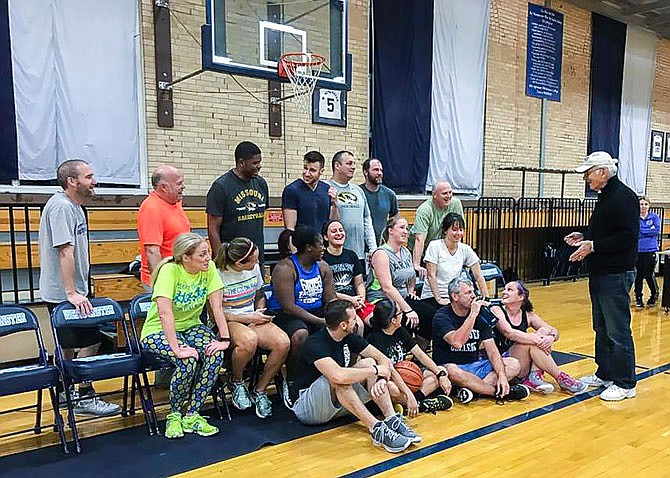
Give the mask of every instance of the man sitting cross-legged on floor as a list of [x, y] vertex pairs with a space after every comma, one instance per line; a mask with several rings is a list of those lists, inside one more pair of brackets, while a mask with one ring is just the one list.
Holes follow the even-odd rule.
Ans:
[[[326, 327], [311, 335], [302, 346], [296, 365], [296, 378], [291, 391], [294, 401], [293, 412], [302, 423], [310, 425], [322, 424], [341, 416], [353, 414], [369, 428], [374, 446], [383, 446], [387, 451], [395, 453], [407, 449], [411, 444], [421, 442], [421, 437], [405, 424], [401, 416], [394, 411], [387, 385], [394, 371], [388, 358], [354, 332], [357, 325], [355, 309], [350, 301], [336, 300], [326, 304], [325, 316]], [[376, 419], [364, 404], [371, 400], [375, 401], [385, 418], [381, 421]], [[354, 353], [363, 358], [353, 364]]]
[[[530, 390], [524, 385], [509, 385], [509, 380], [517, 376], [520, 371], [519, 361], [513, 357], [501, 356], [496, 346], [492, 328], [480, 318], [480, 309], [488, 303], [475, 298], [472, 282], [459, 277], [452, 280], [448, 286], [450, 304], [439, 309], [435, 316], [433, 326], [433, 358], [436, 363], [447, 366], [448, 375], [453, 384], [466, 388], [481, 395], [510, 400], [522, 400], [530, 396]], [[488, 358], [479, 358], [480, 343], [484, 348]]]

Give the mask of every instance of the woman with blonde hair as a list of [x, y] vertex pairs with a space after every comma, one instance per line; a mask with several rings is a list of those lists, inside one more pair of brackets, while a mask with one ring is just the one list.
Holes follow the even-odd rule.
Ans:
[[[232, 371], [231, 380], [233, 405], [241, 411], [255, 405], [255, 413], [260, 418], [272, 417], [272, 405], [266, 393], [266, 388], [282, 366], [288, 354], [290, 343], [288, 336], [278, 327], [272, 323], [273, 317], [266, 314], [266, 300], [263, 290], [264, 283], [259, 266], [259, 249], [249, 238], [239, 237], [222, 244], [216, 257], [215, 262], [223, 283], [223, 309], [231, 336], [232, 358]], [[269, 352], [265, 366], [251, 394], [243, 378], [244, 371], [259, 347]]]
[[[224, 351], [230, 346], [230, 338], [222, 306], [222, 281], [211, 259], [207, 242], [199, 234], [185, 233], [176, 238], [173, 247], [173, 256], [166, 258], [158, 264], [152, 276], [153, 300], [141, 332], [141, 343], [145, 349], [168, 360], [175, 368], [170, 384], [170, 412], [167, 417], [165, 436], [169, 438], [181, 438], [186, 433], [195, 433], [202, 436], [210, 436], [219, 432], [218, 428], [208, 423], [198, 412], [215, 382], [224, 359]], [[211, 330], [200, 322], [200, 315], [207, 300], [210, 304], [220, 335], [218, 339]]]

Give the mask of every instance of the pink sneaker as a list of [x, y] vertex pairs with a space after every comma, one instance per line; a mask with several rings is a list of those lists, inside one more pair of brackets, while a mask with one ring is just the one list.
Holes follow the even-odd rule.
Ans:
[[581, 381], [575, 379], [566, 373], [564, 372], [560, 372], [557, 381], [560, 387], [564, 390], [574, 394], [579, 394], [584, 392], [588, 389], [588, 385]]
[[554, 390], [554, 386], [551, 384], [542, 380], [543, 371], [537, 370], [532, 370], [527, 378], [522, 383], [526, 386], [533, 391], [540, 393], [547, 394], [551, 394]]

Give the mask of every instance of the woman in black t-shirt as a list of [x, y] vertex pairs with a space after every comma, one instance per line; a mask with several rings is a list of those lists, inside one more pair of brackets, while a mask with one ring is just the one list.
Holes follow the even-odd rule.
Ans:
[[330, 265], [333, 274], [337, 298], [352, 302], [359, 318], [368, 326], [374, 305], [366, 302], [366, 292], [361, 262], [354, 251], [344, 248], [346, 233], [341, 222], [337, 220], [330, 220], [323, 225], [322, 234], [327, 249], [324, 253], [323, 260]]
[[452, 386], [445, 368], [436, 364], [416, 343], [407, 330], [401, 326], [403, 313], [395, 303], [387, 299], [383, 299], [375, 304], [373, 316], [370, 321], [373, 330], [367, 337], [368, 342], [383, 353], [395, 364], [404, 360], [407, 354], [411, 353], [416, 361], [425, 367], [423, 371], [423, 382], [419, 390], [412, 395], [405, 383], [397, 383], [401, 379], [398, 374], [393, 374], [392, 381], [388, 383], [389, 392], [394, 403], [398, 403], [408, 407], [411, 416], [414, 403], [418, 404], [419, 411], [426, 411], [433, 412], [450, 409], [454, 402], [448, 397]]

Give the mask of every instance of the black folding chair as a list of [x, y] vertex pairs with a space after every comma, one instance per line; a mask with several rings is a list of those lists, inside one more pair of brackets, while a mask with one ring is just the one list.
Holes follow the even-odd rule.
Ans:
[[[152, 293], [144, 293], [134, 297], [131, 301], [129, 307], [129, 313], [134, 334], [136, 341], [133, 345], [142, 357], [142, 364], [144, 372], [174, 369], [174, 366], [166, 359], [155, 353], [148, 351], [142, 347], [139, 341], [139, 335], [136, 330], [135, 320], [146, 320], [147, 313], [152, 303]], [[231, 417], [228, 405], [225, 399], [224, 384], [219, 376], [211, 392], [215, 408], [217, 412], [219, 419], [223, 419], [223, 414], [217, 398], [221, 397], [229, 422]], [[152, 405], [152, 423], [157, 434], [159, 434], [158, 423], [154, 408], [153, 398], [151, 394], [150, 385], [147, 388], [147, 397]], [[135, 384], [133, 383], [131, 394], [131, 413], [133, 413], [135, 400], [134, 401]], [[160, 403], [159, 405], [164, 405], [167, 403]]]
[[[69, 415], [68, 418], [77, 452], [81, 453], [81, 449], [71, 395], [70, 386], [78, 383], [95, 381], [118, 377], [132, 376], [138, 387], [146, 424], [149, 434], [153, 434], [151, 418], [153, 414], [152, 404], [145, 397], [148, 381], [143, 369], [141, 356], [132, 345], [137, 339], [134, 335], [130, 335], [127, 322], [124, 314], [118, 303], [108, 298], [92, 298], [93, 311], [90, 315], [82, 317], [70, 302], [62, 302], [54, 308], [51, 317], [51, 323], [56, 346], [55, 353], [56, 364], [62, 374]], [[65, 360], [58, 338], [59, 331], [69, 328], [97, 326], [107, 323], [117, 323], [121, 323], [126, 343], [124, 351], [117, 353]], [[128, 399], [124, 396], [124, 402]]]
[[54, 416], [54, 423], [59, 435], [64, 453], [69, 453], [65, 437], [63, 421], [60, 411], [56, 386], [62, 380], [58, 369], [48, 363], [48, 357], [42, 337], [37, 318], [31, 310], [19, 305], [0, 306], [0, 337], [27, 331], [34, 331], [38, 349], [38, 355], [36, 363], [14, 367], [0, 368], [0, 396], [7, 396], [32, 391], [37, 391], [37, 399], [36, 404], [23, 406], [7, 410], [0, 411], [0, 415], [27, 410], [35, 409], [35, 423], [33, 427], [3, 434], [0, 438], [11, 436], [32, 431], [38, 435], [43, 429], [52, 427], [52, 425], [41, 425], [42, 405], [42, 389], [49, 390]]

